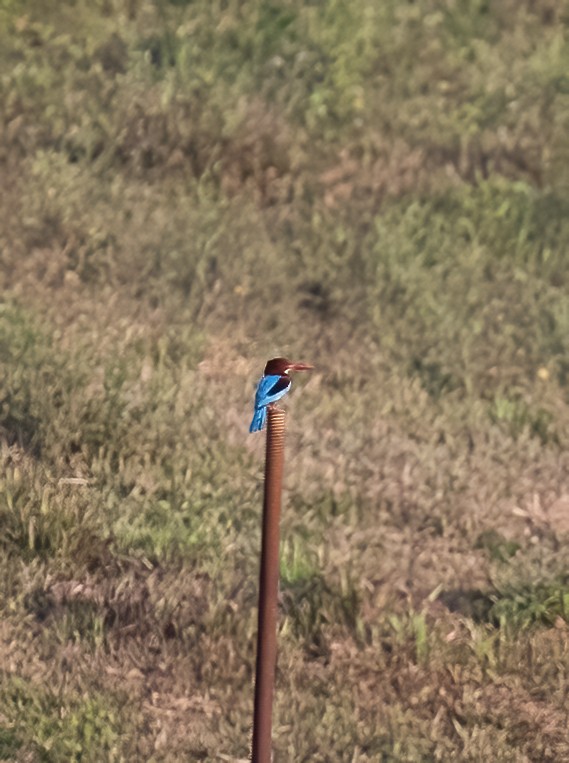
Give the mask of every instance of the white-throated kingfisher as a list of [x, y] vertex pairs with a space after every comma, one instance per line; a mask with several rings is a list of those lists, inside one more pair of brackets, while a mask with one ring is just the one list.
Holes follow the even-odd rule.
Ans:
[[312, 370], [313, 366], [300, 362], [292, 362], [285, 358], [279, 357], [268, 361], [264, 369], [264, 373], [257, 386], [255, 398], [255, 409], [249, 432], [256, 432], [262, 430], [266, 422], [267, 408], [285, 395], [291, 387], [291, 380], [288, 375], [290, 371], [299, 371]]

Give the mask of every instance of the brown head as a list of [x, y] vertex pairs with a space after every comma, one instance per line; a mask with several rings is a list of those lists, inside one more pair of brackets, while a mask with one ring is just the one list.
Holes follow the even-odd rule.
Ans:
[[281, 376], [286, 374], [290, 371], [301, 371], [312, 370], [314, 366], [301, 362], [293, 362], [285, 358], [280, 357], [278, 358], [274, 358], [268, 361], [265, 367], [264, 375], [279, 375]]

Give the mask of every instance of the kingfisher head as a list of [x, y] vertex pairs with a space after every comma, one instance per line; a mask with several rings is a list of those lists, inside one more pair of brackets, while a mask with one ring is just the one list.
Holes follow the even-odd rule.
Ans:
[[277, 375], [281, 376], [289, 373], [289, 371], [301, 371], [312, 370], [314, 366], [301, 362], [293, 362], [285, 358], [279, 357], [278, 358], [274, 358], [268, 361], [265, 367], [264, 375]]

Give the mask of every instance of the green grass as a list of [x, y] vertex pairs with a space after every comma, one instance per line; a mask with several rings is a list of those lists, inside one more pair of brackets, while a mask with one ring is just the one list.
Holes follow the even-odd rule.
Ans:
[[38, 690], [34, 685], [14, 677], [2, 689], [2, 705], [11, 709], [11, 717], [6, 728], [0, 738], [0, 757], [8, 761], [27, 747], [34, 760], [51, 761], [64, 760], [117, 760], [120, 741], [120, 729], [121, 715], [111, 696], [93, 692], [91, 696], [81, 697], [63, 696], [61, 691]]
[[565, 688], [569, 674], [566, 498], [569, 432], [568, 192], [567, 7], [554, 2], [311, 2], [143, 0], [65, 1], [0, 0], [0, 461], [0, 633], [0, 759], [17, 761], [244, 760], [249, 752], [262, 494], [263, 437], [247, 435], [255, 382], [268, 356], [284, 354], [315, 363], [316, 372], [296, 380], [289, 399], [285, 489], [282, 524], [279, 654], [274, 719], [275, 761], [562, 760], [568, 758]]

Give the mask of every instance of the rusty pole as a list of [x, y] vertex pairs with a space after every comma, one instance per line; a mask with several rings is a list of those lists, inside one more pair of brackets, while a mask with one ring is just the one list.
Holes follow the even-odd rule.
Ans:
[[256, 674], [252, 751], [252, 763], [271, 763], [272, 723], [272, 710], [277, 648], [277, 605], [279, 570], [279, 537], [284, 458], [285, 422], [286, 416], [284, 410], [270, 405], [268, 412], [261, 556], [259, 595]]

